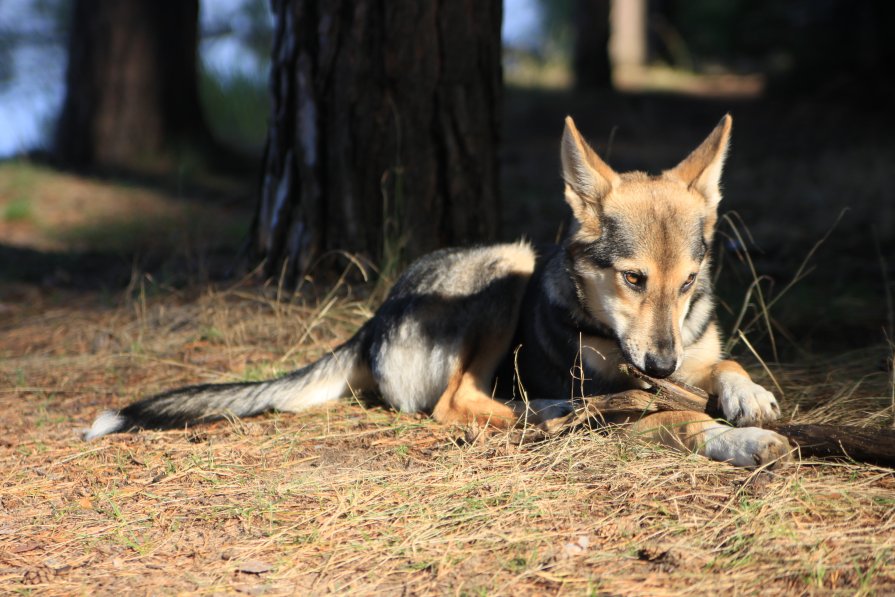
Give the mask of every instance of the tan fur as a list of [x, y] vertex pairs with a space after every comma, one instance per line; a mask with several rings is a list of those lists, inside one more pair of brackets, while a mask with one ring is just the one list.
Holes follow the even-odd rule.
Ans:
[[727, 361], [720, 361], [721, 355], [721, 340], [716, 324], [712, 321], [701, 339], [686, 348], [683, 363], [672, 377], [677, 380], [701, 388], [710, 393], [715, 393], [713, 375], [715, 366]]
[[717, 424], [711, 417], [704, 413], [693, 411], [666, 411], [651, 414], [643, 417], [634, 422], [628, 431], [629, 435], [661, 444], [672, 448], [695, 453], [704, 454], [704, 447], [706, 443], [704, 432], [706, 428]]
[[453, 424], [466, 425], [474, 423], [480, 425], [489, 425], [496, 428], [509, 428], [516, 424], [519, 417], [516, 411], [505, 403], [496, 400], [481, 389], [481, 380], [468, 371], [458, 370], [454, 377], [448, 389], [439, 400], [432, 414], [433, 418], [442, 424]]
[[[786, 439], [772, 432], [754, 428], [725, 428], [705, 413], [694, 411], [665, 411], [647, 415], [636, 419], [616, 417], [611, 422], [622, 425], [628, 436], [658, 444], [680, 451], [718, 458], [718, 451], [727, 451], [721, 459], [730, 461], [739, 466], [761, 466], [774, 467], [791, 459], [791, 449]], [[729, 450], [730, 444], [745, 444], [740, 449]], [[720, 447], [719, 442], [728, 444]]]
[[[720, 192], [719, 181], [731, 128], [731, 119], [727, 115], [704, 142], [675, 168], [653, 177], [641, 172], [617, 174], [603, 162], [583, 139], [571, 120], [567, 118], [562, 150], [566, 183], [565, 196], [577, 220], [573, 241], [582, 244], [595, 242], [604, 232], [602, 222], [609, 218], [621, 224], [637, 242], [638, 251], [631, 259], [617, 261], [615, 274], [592, 267], [586, 277], [591, 313], [612, 319], [611, 325], [627, 343], [623, 347], [637, 366], [642, 367], [645, 355], [656, 352], [654, 332], [664, 327], [673, 330], [671, 339], [680, 358], [684, 343], [680, 323], [686, 315], [692, 291], [681, 293], [681, 288], [691, 274], [698, 274], [708, 269], [708, 259], [695, 261], [691, 244], [693, 223], [704, 222], [703, 233], [706, 244], [711, 242]], [[646, 292], [636, 293], [626, 286], [622, 274], [627, 271], [639, 272], [647, 278]]]
[[[704, 248], [711, 244], [721, 195], [720, 180], [733, 122], [727, 114], [701, 145], [674, 168], [654, 177], [641, 172], [616, 174], [584, 141], [571, 119], [567, 119], [562, 149], [566, 199], [576, 219], [572, 232], [572, 250], [599, 242], [609, 223], [625, 232], [621, 241], [632, 243], [634, 250], [619, 251], [609, 267], [585, 258], [574, 261], [588, 311], [616, 332], [620, 346], [605, 338], [582, 336], [581, 358], [595, 374], [610, 377], [624, 359], [642, 369], [647, 361], [663, 355], [665, 362], [676, 359], [673, 377], [722, 396], [722, 403], [748, 425], [775, 418], [780, 409], [765, 390], [753, 384], [744, 369], [733, 361], [722, 361], [720, 336], [714, 322], [704, 329], [690, 329], [684, 325], [697, 284], [685, 286], [691, 275], [708, 276], [709, 260]], [[678, 412], [653, 414], [636, 421], [630, 431], [667, 445], [703, 453], [707, 437], [726, 450], [734, 439], [742, 445], [762, 446], [760, 460], [780, 456], [785, 442], [752, 432], [735, 432], [734, 436], [719, 440], [719, 424], [704, 413]], [[703, 300], [695, 304], [702, 311], [692, 320], [703, 322], [710, 316], [711, 302]], [[625, 281], [630, 271], [645, 282], [635, 287]], [[694, 238], [705, 243], [694, 247]]]
[[[607, 194], [619, 184], [620, 178], [618, 174], [604, 162], [592, 148], [586, 143], [576, 127], [571, 117], [567, 117], [565, 121], [566, 125], [561, 146], [561, 157], [567, 189], [571, 191], [592, 207], [598, 207], [597, 199]], [[588, 218], [587, 208], [580, 213], [583, 218]]]
[[719, 360], [721, 355], [720, 340], [716, 324], [712, 323], [706, 333], [700, 341], [689, 347], [682, 366], [673, 376], [677, 380], [703, 389], [710, 394], [717, 394], [720, 390], [717, 378], [723, 373], [733, 373], [751, 381], [751, 377], [740, 364], [732, 360]]
[[508, 348], [510, 343], [512, 330], [500, 334], [496, 334], [467, 349], [468, 356], [452, 376], [447, 388], [438, 401], [432, 413], [433, 418], [440, 423], [465, 425], [472, 423], [500, 428], [512, 427], [520, 418], [520, 413], [507, 404], [492, 398], [490, 388], [494, 371]]
[[[692, 330], [685, 325], [697, 284], [688, 285], [689, 278], [709, 275], [707, 248], [712, 241], [720, 193], [720, 178], [731, 131], [731, 119], [727, 115], [704, 142], [677, 166], [654, 177], [641, 172], [616, 173], [586, 142], [568, 117], [561, 147], [566, 200], [575, 218], [571, 232], [570, 253], [597, 245], [613, 228], [625, 231], [618, 244], [631, 244], [613, 255], [611, 266], [580, 254], [573, 260], [579, 293], [591, 317], [608, 325], [620, 340], [581, 334], [578, 370], [608, 380], [618, 375], [618, 365], [626, 360], [643, 370], [645, 358], [661, 351], [675, 356], [673, 377], [727, 398], [732, 412], [742, 413], [750, 423], [768, 417], [766, 391], [752, 383], [747, 373], [735, 361], [722, 361], [720, 336], [715, 323]], [[630, 435], [745, 466], [764, 465], [786, 457], [787, 443], [781, 436], [754, 427], [728, 428], [701, 412], [660, 412], [641, 417], [615, 417], [611, 422], [625, 424]], [[507, 349], [509, 338], [500, 335], [469, 349], [476, 353], [458, 369], [432, 413], [437, 420], [447, 423], [475, 423], [505, 428], [521, 420], [538, 423], [550, 407], [539, 410], [521, 403], [505, 403], [492, 399], [488, 388], [498, 358]], [[704, 310], [692, 319], [701, 325], [711, 316], [712, 303], [703, 298], [695, 307]], [[531, 265], [524, 255], [511, 255], [507, 248], [506, 261], [518, 264], [519, 271], [528, 274]], [[645, 284], [632, 284], [627, 275], [633, 271]]]
[[680, 180], [705, 198], [712, 207], [716, 206], [721, 199], [719, 183], [724, 163], [729, 146], [729, 142], [732, 126], [732, 118], [728, 113], [700, 146], [672, 170], [663, 173], [664, 177]]
[[530, 276], [533, 272], [535, 268], [535, 256], [530, 246], [526, 243], [521, 242], [515, 244], [501, 245], [494, 248], [498, 249], [497, 254], [507, 265], [507, 271], [510, 273], [520, 274]]

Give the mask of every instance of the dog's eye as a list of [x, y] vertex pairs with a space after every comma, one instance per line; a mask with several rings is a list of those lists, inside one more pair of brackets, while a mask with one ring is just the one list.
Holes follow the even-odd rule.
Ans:
[[640, 273], [632, 271], [627, 271], [622, 273], [623, 278], [626, 283], [633, 288], [640, 290], [644, 288], [646, 281], [646, 276]]
[[697, 275], [696, 273], [691, 273], [686, 280], [681, 289], [682, 291], [686, 291], [692, 286], [696, 279]]

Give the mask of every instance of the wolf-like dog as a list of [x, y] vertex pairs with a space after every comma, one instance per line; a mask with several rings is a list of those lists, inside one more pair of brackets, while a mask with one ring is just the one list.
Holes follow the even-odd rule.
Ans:
[[[721, 196], [720, 182], [733, 120], [727, 114], [701, 145], [675, 167], [658, 175], [614, 172], [583, 139], [571, 118], [567, 118], [561, 144], [562, 179], [573, 222], [560, 245], [537, 253], [527, 242], [470, 248], [440, 250], [418, 260], [402, 275], [373, 317], [349, 340], [315, 363], [271, 381], [199, 385], [172, 390], [102, 414], [84, 436], [88, 439], [135, 428], [171, 428], [228, 416], [245, 417], [272, 410], [296, 412], [357, 392], [378, 392], [386, 403], [399, 411], [428, 413], [441, 423], [509, 427], [523, 420], [536, 423], [570, 411], [573, 397], [630, 389], [638, 384], [618, 371], [624, 362], [653, 377], [677, 379], [717, 395], [729, 426], [699, 412], [672, 411], [645, 415], [628, 427], [638, 435], [740, 466], [757, 467], [786, 459], [790, 447], [785, 437], [757, 426], [779, 417], [775, 396], [754, 382], [736, 362], [722, 359], [710, 278], [710, 254]], [[513, 399], [522, 387], [527, 400]]]

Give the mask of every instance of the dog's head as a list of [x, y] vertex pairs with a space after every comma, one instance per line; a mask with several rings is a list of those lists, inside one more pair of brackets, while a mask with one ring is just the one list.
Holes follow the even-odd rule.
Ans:
[[[584, 141], [571, 118], [567, 118], [561, 149], [566, 200], [572, 208], [574, 222], [566, 241], [581, 303], [592, 317], [613, 331], [626, 361], [648, 374], [657, 377], [668, 377], [680, 366], [690, 330], [685, 321], [695, 300], [709, 289], [708, 252], [717, 218], [717, 206], [721, 198], [719, 184], [730, 135], [732, 120], [727, 114], [699, 147], [674, 168], [654, 177], [640, 172], [616, 173]], [[703, 299], [698, 308], [711, 308]], [[710, 313], [699, 313], [706, 320]]]

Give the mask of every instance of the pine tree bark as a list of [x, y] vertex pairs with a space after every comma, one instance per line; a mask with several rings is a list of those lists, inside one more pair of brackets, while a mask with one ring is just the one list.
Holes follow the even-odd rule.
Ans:
[[272, 111], [252, 243], [258, 256], [266, 260], [268, 274], [280, 274], [284, 264], [291, 275], [305, 270], [317, 256], [334, 249], [360, 253], [380, 262], [394, 260], [399, 252], [410, 258], [440, 246], [493, 240], [498, 230], [498, 167], [496, 158], [501, 87], [501, 0], [272, 0], [277, 25], [272, 53], [271, 89]]
[[186, 139], [207, 140], [208, 134], [200, 107], [197, 76], [198, 0], [76, 0], [72, 11], [66, 96], [56, 132], [55, 153], [60, 161], [73, 167], [128, 167]]

